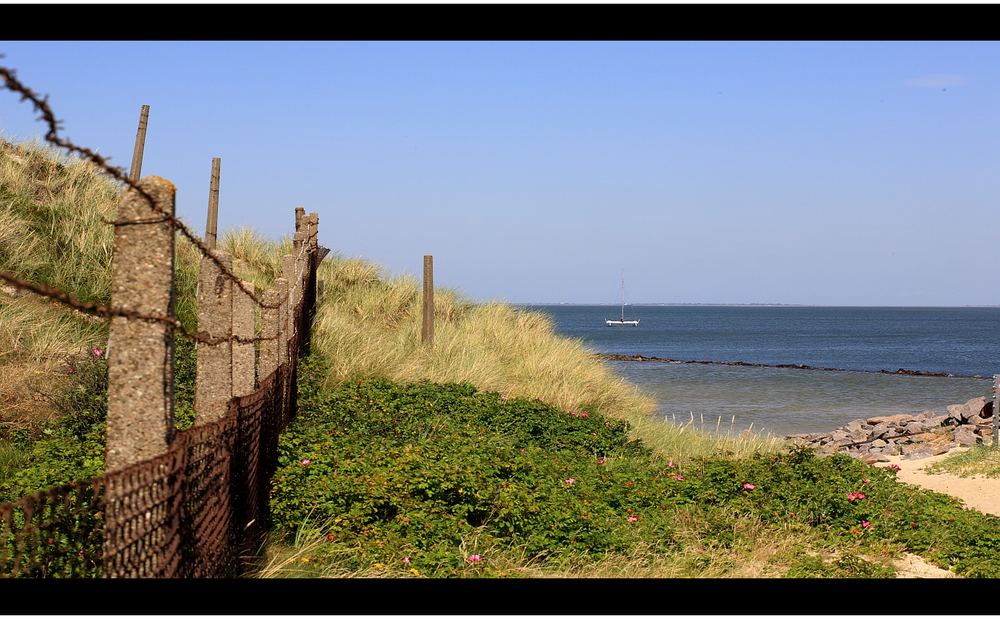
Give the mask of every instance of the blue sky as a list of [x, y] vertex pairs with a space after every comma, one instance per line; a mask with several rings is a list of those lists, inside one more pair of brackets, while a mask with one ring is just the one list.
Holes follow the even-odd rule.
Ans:
[[[289, 233], [296, 205], [321, 213], [321, 243], [349, 256], [364, 256], [395, 274], [420, 272], [424, 253], [435, 255], [435, 282], [484, 301], [615, 303], [622, 270], [631, 302], [795, 303], [841, 305], [939, 305], [1000, 304], [1000, 218], [1000, 42], [6, 42], [0, 41], [1, 62], [32, 88], [48, 95], [68, 137], [112, 157], [112, 163], [128, 167], [140, 104], [152, 106], [143, 173], [164, 176], [178, 185], [178, 213], [198, 231], [203, 231], [211, 157], [222, 156], [220, 230], [245, 224], [272, 238]], [[27, 139], [44, 133], [29, 107], [6, 90], [0, 93], [0, 130], [6, 138]]]

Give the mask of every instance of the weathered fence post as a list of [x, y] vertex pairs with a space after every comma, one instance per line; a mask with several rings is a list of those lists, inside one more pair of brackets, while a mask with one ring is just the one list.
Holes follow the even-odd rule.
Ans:
[[[232, 344], [233, 350], [232, 381], [233, 397], [248, 395], [254, 391], [256, 374], [256, 355], [253, 341], [241, 342], [233, 340]], [[251, 341], [255, 334], [256, 318], [255, 314], [256, 304], [251, 296], [234, 286], [233, 290], [232, 329], [233, 335]], [[242, 280], [243, 286], [250, 290], [254, 289], [252, 282]]]
[[299, 232], [302, 226], [305, 221], [305, 215], [303, 207], [296, 207], [294, 211], [295, 215], [295, 232]]
[[264, 293], [262, 300], [263, 306], [261, 312], [262, 327], [260, 351], [259, 374], [260, 379], [264, 379], [276, 370], [280, 363], [280, 349], [279, 342], [281, 338], [280, 324], [281, 312], [280, 302], [283, 295], [287, 292], [285, 280], [279, 278], [275, 281], [273, 286]]
[[292, 326], [290, 321], [288, 279], [281, 277], [274, 280], [274, 290], [277, 291], [280, 302], [280, 307], [278, 308], [277, 353], [277, 365], [283, 365], [288, 359], [288, 346], [289, 334]]
[[217, 241], [218, 215], [219, 195], [220, 173], [221, 159], [215, 156], [212, 161], [208, 210], [206, 227], [205, 240], [206, 245], [211, 249], [215, 249]]
[[[162, 322], [115, 316], [110, 323], [108, 370], [108, 391], [105, 465], [109, 474], [105, 479], [104, 533], [102, 571], [104, 576], [152, 577], [170, 575], [168, 542], [176, 522], [175, 504], [169, 498], [171, 490], [166, 483], [136, 488], [144, 472], [116, 475], [110, 474], [168, 452], [173, 435], [173, 366], [174, 344], [172, 327]], [[171, 221], [162, 221], [162, 217], [139, 191], [131, 189], [124, 195], [116, 219], [123, 222], [147, 220], [153, 222], [116, 226], [115, 231], [112, 284], [112, 307], [143, 315], [173, 318], [174, 231]], [[138, 184], [161, 211], [170, 215], [175, 211], [175, 187], [167, 180], [157, 177], [147, 177]]]
[[993, 385], [993, 414], [992, 429], [993, 437], [992, 444], [994, 448], [1000, 446], [1000, 437], [998, 437], [998, 430], [1000, 430], [1000, 374], [996, 374], [992, 376], [994, 380]]
[[[117, 316], [111, 319], [109, 342], [113, 353], [108, 358], [108, 387], [106, 457], [106, 470], [116, 470], [166, 452], [173, 433], [173, 331], [167, 324]], [[173, 316], [173, 296], [174, 235], [171, 222], [162, 222], [117, 226], [115, 232], [112, 285], [112, 306], [146, 315]], [[133, 189], [124, 196], [117, 217], [119, 221], [156, 220], [160, 218], [143, 196]], [[172, 215], [175, 207], [175, 186], [160, 177], [146, 177], [139, 184], [163, 211]]]
[[[209, 338], [226, 338], [220, 342], [209, 344], [202, 342], [197, 343], [195, 404], [196, 424], [203, 424], [218, 420], [225, 415], [229, 401], [233, 395], [232, 370], [233, 351], [230, 337], [232, 333], [233, 289], [232, 282], [211, 259], [206, 256], [201, 259], [198, 292], [198, 331]], [[232, 270], [232, 256], [225, 251], [213, 249], [213, 253], [227, 269]]]
[[421, 337], [423, 342], [429, 345], [433, 345], [434, 329], [434, 300], [433, 277], [433, 257], [430, 255], [424, 255], [423, 282], [423, 316], [422, 333]]
[[144, 145], [148, 121], [149, 105], [141, 105], [140, 116], [131, 165], [129, 177], [132, 182], [138, 182], [141, 174], [141, 169], [144, 151]]
[[[294, 255], [284, 255], [282, 258], [282, 276], [287, 282], [287, 300], [286, 314], [288, 317], [288, 329], [286, 333], [286, 338], [290, 343], [296, 335], [296, 326], [294, 322], [297, 303], [298, 288], [296, 280], [296, 260]], [[289, 344], [290, 348], [287, 353], [288, 359], [294, 354], [293, 345]]]

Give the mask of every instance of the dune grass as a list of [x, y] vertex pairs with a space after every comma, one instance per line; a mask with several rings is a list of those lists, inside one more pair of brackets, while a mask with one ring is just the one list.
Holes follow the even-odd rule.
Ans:
[[[435, 289], [435, 339], [433, 349], [420, 343], [421, 305], [419, 282], [411, 275], [389, 277], [375, 264], [333, 253], [321, 264], [319, 276], [326, 290], [315, 319], [313, 346], [332, 362], [326, 385], [368, 378], [467, 384], [508, 397], [534, 398], [570, 411], [598, 411], [630, 422], [639, 436], [661, 453], [680, 460], [709, 452], [743, 453], [776, 448], [781, 442], [754, 436], [722, 438], [652, 420], [655, 402], [594, 358], [581, 341], [558, 337], [548, 316], [499, 303], [478, 304], [451, 289]], [[109, 303], [113, 228], [104, 221], [113, 219], [122, 189], [84, 161], [58, 156], [50, 149], [34, 144], [13, 145], [0, 142], [0, 267], [31, 280], [57, 287], [85, 300]], [[29, 355], [0, 356], [0, 366], [29, 362], [31, 377], [39, 370], [42, 380], [60, 381], [57, 370], [67, 357], [107, 340], [107, 325], [91, 322], [53, 304], [23, 297], [7, 298], [0, 294], [0, 342], [12, 342], [2, 350], [30, 351]], [[247, 227], [222, 233], [219, 246], [234, 255], [234, 271], [262, 293], [281, 273], [281, 256], [292, 251], [289, 237], [271, 242]], [[176, 314], [188, 328], [196, 327], [196, 289], [200, 252], [179, 234], [176, 247]], [[9, 382], [5, 411], [25, 404], [28, 380]]]
[[933, 474], [949, 473], [962, 477], [981, 476], [993, 478], [1000, 477], [1000, 448], [981, 444], [973, 447], [966, 451], [954, 454], [928, 467], [926, 471]]

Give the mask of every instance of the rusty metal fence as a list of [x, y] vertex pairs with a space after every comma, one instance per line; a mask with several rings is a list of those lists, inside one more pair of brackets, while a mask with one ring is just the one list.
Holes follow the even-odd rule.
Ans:
[[[51, 144], [76, 152], [125, 185], [115, 225], [112, 305], [81, 301], [58, 289], [0, 270], [0, 281], [110, 321], [106, 473], [96, 478], [46, 490], [0, 506], [0, 577], [236, 577], [252, 569], [269, 523], [268, 499], [271, 479], [276, 469], [278, 436], [296, 412], [297, 358], [307, 352], [315, 303], [318, 265], [327, 250], [318, 245], [318, 215], [296, 207], [293, 254], [282, 256], [280, 275], [260, 299], [252, 284], [235, 276], [230, 255], [214, 248], [215, 231], [211, 224], [204, 243], [174, 216], [175, 187], [159, 177], [138, 179], [149, 106], [142, 109], [132, 174], [110, 166], [105, 158], [58, 135], [59, 124], [46, 100], [18, 81], [12, 70], [0, 66], [0, 85], [31, 102], [49, 128], [45, 138]], [[191, 332], [174, 316], [173, 263], [175, 234], [186, 236], [201, 253], [198, 332]], [[194, 427], [178, 432], [173, 426], [173, 338], [175, 333], [195, 341], [198, 347]], [[213, 161], [212, 193], [218, 201], [218, 164]], [[256, 309], [260, 309], [261, 334], [255, 337]]]
[[[19, 577], [236, 577], [252, 569], [269, 522], [269, 484], [277, 465], [278, 434], [295, 414], [296, 353], [261, 382], [256, 392], [230, 400], [227, 413], [219, 420], [176, 433], [167, 453], [90, 480], [47, 490], [12, 503], [0, 504], [0, 575]], [[296, 352], [308, 334], [315, 289], [315, 276], [311, 276], [296, 314], [297, 334], [293, 339]]]

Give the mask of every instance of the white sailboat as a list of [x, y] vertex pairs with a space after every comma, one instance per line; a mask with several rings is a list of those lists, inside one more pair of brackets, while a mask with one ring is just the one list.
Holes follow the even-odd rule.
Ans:
[[639, 319], [631, 320], [625, 320], [624, 315], [624, 308], [625, 304], [624, 295], [624, 277], [622, 272], [621, 285], [621, 312], [620, 319], [616, 320], [606, 319], [606, 326], [633, 326], [637, 327], [639, 324]]

